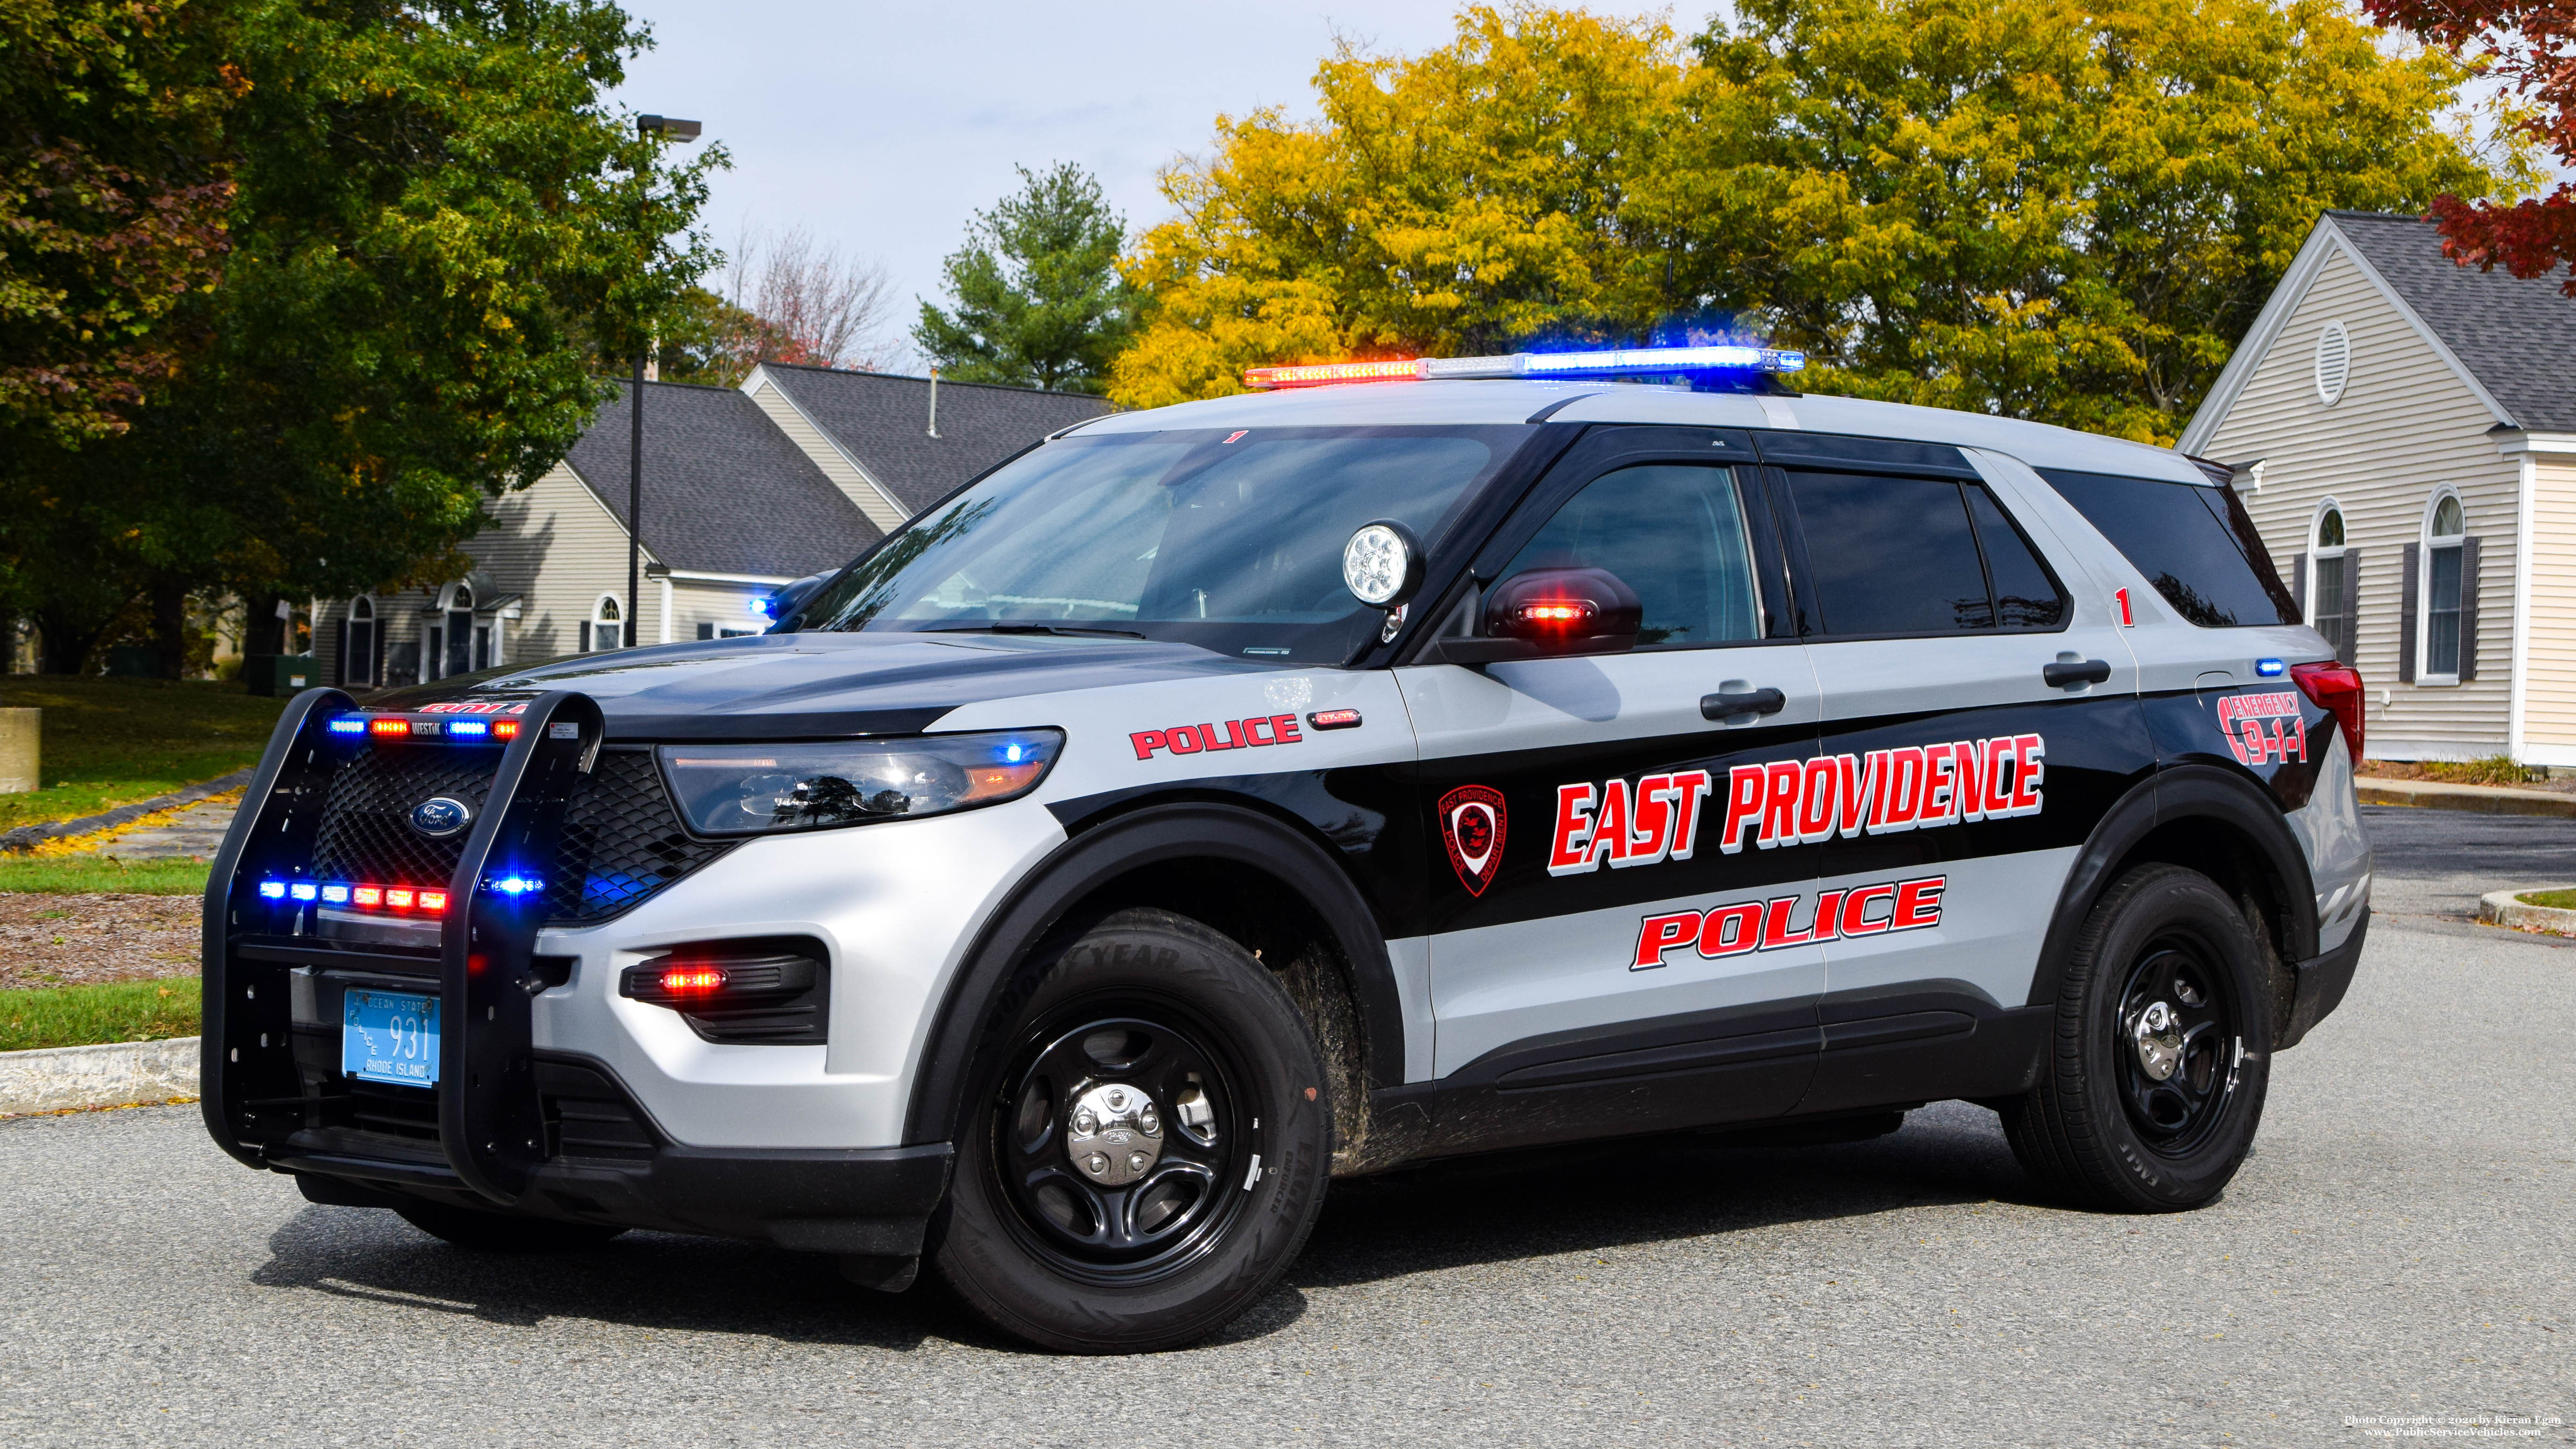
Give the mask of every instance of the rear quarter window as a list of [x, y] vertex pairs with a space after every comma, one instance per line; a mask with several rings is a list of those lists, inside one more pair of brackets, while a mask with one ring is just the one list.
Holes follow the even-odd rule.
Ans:
[[2281, 580], [2254, 526], [2230, 488], [2043, 468], [2037, 471], [2143, 573], [2170, 605], [2192, 624], [2214, 628], [2300, 623], [2301, 611]]

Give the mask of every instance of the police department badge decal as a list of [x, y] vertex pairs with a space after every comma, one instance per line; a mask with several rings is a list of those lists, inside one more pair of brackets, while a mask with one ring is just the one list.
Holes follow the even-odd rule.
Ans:
[[1480, 785], [1464, 785], [1445, 794], [1438, 803], [1440, 826], [1448, 857], [1463, 886], [1473, 895], [1481, 896], [1497, 873], [1506, 838], [1507, 820], [1504, 798], [1496, 789]]

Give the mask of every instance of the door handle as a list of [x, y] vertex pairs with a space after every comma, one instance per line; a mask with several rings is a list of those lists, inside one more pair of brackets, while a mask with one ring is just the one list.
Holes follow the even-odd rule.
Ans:
[[1735, 716], [1750, 714], [1766, 716], [1780, 712], [1786, 704], [1785, 694], [1777, 688], [1762, 688], [1747, 691], [1711, 693], [1702, 697], [1699, 706], [1704, 719], [1716, 721]]
[[2111, 674], [2111, 666], [2107, 661], [2095, 659], [2076, 662], [2052, 662], [2043, 666], [2042, 674], [2045, 684], [2051, 687], [2066, 687], [2078, 684], [2097, 684], [2107, 682]]

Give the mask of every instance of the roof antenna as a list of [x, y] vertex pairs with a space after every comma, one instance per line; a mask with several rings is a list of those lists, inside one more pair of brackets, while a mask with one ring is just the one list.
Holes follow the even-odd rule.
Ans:
[[929, 413], [927, 435], [932, 438], [940, 437], [937, 428], [937, 389], [939, 377], [939, 368], [934, 364], [930, 370]]

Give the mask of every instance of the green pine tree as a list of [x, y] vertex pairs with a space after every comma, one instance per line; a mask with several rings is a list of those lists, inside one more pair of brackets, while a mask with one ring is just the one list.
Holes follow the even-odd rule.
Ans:
[[1095, 394], [1104, 390], [1111, 361], [1127, 345], [1134, 328], [1133, 299], [1116, 266], [1124, 239], [1124, 218], [1109, 207], [1097, 179], [1073, 163], [1061, 163], [1040, 174], [1018, 167], [1022, 190], [973, 217], [965, 245], [945, 259], [944, 277], [953, 312], [924, 302], [913, 340], [951, 379]]

